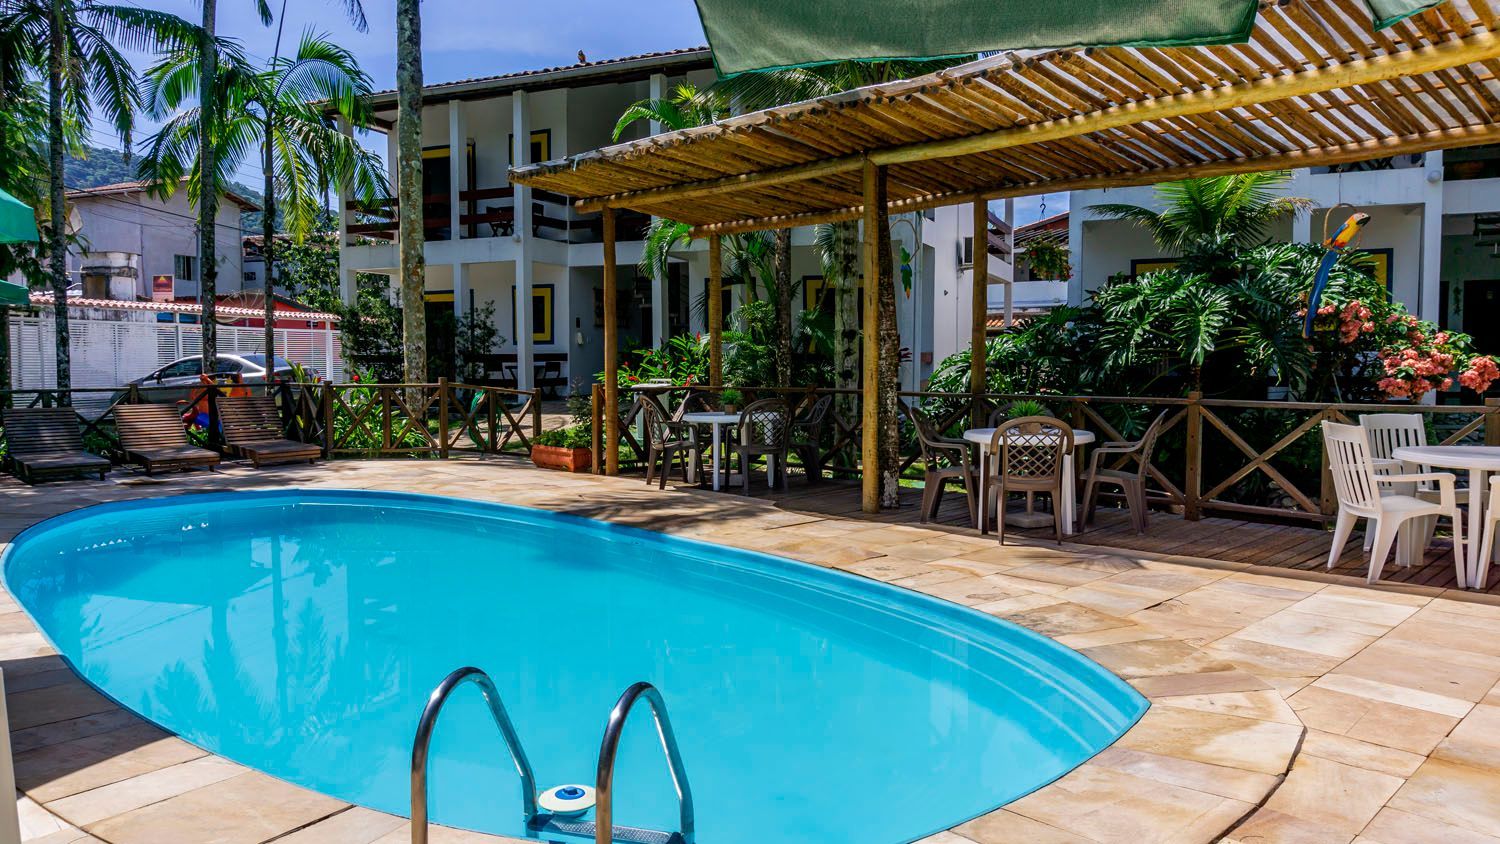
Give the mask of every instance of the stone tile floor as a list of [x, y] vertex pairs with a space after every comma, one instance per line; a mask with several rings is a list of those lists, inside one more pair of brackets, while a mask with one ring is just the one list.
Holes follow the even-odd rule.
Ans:
[[[1090, 657], [1131, 683], [1153, 702], [1148, 714], [1114, 745], [1051, 785], [922, 844], [1008, 844], [1012, 842], [1295, 842], [1381, 844], [1500, 841], [1500, 605], [1437, 590], [1360, 588], [1239, 563], [1169, 560], [1120, 549], [1022, 542], [1001, 547], [992, 538], [802, 512], [772, 502], [696, 490], [658, 491], [639, 480], [563, 475], [500, 460], [344, 461], [311, 467], [184, 474], [152, 479], [121, 473], [110, 480], [29, 487], [0, 481], [0, 543], [46, 517], [104, 501], [202, 491], [286, 486], [403, 489], [554, 509], [739, 546], [842, 569], [957, 602], [1046, 634]], [[4, 669], [25, 841], [29, 842], [387, 844], [410, 840], [407, 821], [321, 796], [213, 756], [120, 710], [73, 675], [8, 596], [0, 596], [0, 668]], [[440, 828], [434, 844], [502, 841], [493, 837]]]

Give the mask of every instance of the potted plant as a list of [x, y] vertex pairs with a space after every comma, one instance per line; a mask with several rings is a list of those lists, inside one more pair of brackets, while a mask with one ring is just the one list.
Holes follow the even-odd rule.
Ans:
[[573, 423], [565, 427], [543, 432], [534, 438], [531, 453], [532, 462], [539, 467], [557, 469], [574, 473], [590, 470], [592, 463], [592, 415], [591, 400], [585, 396], [574, 396], [568, 400]]
[[743, 401], [743, 394], [737, 389], [733, 388], [729, 388], [722, 391], [720, 398], [725, 413], [735, 414], [739, 406]]

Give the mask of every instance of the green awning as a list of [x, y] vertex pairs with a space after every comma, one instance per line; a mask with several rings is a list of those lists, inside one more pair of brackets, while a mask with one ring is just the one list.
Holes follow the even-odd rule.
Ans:
[[35, 241], [39, 238], [33, 209], [0, 188], [0, 243], [7, 243]]
[[17, 306], [24, 307], [29, 305], [29, 293], [27, 288], [0, 280], [0, 306]]
[[[1170, 47], [1247, 42], [1254, 23], [1259, 0], [955, 0], [695, 0], [719, 73], [728, 76], [750, 71], [814, 65], [845, 60], [940, 58], [1000, 50], [1109, 46]], [[1363, 0], [1376, 27], [1382, 29], [1445, 0]]]

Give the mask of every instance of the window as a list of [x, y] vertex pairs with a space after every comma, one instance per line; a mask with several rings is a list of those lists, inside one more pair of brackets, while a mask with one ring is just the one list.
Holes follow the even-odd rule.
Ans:
[[184, 255], [174, 255], [174, 275], [177, 280], [184, 281], [196, 281], [196, 256]]
[[219, 358], [215, 360], [214, 372], [217, 374], [236, 374], [241, 373], [243, 368], [241, 364], [235, 360], [224, 358]]
[[255, 282], [257, 279], [257, 273], [253, 271], [244, 271], [242, 277], [244, 282]]
[[191, 358], [178, 361], [160, 370], [158, 377], [164, 378], [195, 377], [202, 373], [202, 358]]

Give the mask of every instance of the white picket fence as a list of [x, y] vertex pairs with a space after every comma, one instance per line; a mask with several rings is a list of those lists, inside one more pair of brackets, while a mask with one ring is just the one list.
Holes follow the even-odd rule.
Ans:
[[[155, 322], [74, 319], [69, 321], [72, 382], [74, 387], [119, 387], [181, 357], [196, 355], [201, 351], [201, 327], [194, 324]], [[12, 314], [10, 319], [12, 388], [21, 391], [56, 387], [55, 334], [51, 315], [25, 316]], [[281, 357], [316, 371], [320, 376], [340, 383], [345, 377], [338, 330], [276, 329], [276, 351]], [[218, 348], [221, 353], [262, 353], [264, 336], [263, 328], [219, 326]], [[107, 403], [109, 397], [101, 394], [97, 402]]]

